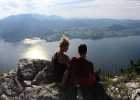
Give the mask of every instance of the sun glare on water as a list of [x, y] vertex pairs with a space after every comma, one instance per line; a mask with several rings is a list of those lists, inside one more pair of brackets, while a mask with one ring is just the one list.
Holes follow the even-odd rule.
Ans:
[[24, 44], [30, 45], [29, 48], [28, 47], [23, 55], [23, 58], [36, 59], [40, 59], [49, 60], [48, 53], [47, 55], [47, 50], [45, 50], [39, 43], [42, 41], [38, 39], [26, 39], [24, 42]]
[[47, 53], [40, 47], [38, 46], [34, 46], [36, 47], [29, 48], [25, 54], [25, 56], [24, 54], [25, 58], [36, 59], [48, 59]]

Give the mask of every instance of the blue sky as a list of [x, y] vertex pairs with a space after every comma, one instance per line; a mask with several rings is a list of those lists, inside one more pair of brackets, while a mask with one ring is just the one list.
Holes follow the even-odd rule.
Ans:
[[20, 14], [30, 13], [37, 14], [50, 15], [54, 15], [61, 16], [69, 18], [104, 18], [123, 19], [140, 19], [140, 0], [0, 0], [0, 19], [4, 18], [8, 16]]

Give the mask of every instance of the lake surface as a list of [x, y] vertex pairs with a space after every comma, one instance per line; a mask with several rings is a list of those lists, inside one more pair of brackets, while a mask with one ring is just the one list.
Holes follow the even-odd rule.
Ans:
[[[77, 56], [77, 48], [79, 44], [83, 43], [87, 44], [88, 48], [88, 51], [87, 58], [94, 63], [96, 69], [100, 68], [103, 70], [107, 71], [116, 72], [120, 70], [120, 68], [125, 68], [130, 65], [129, 63], [131, 59], [135, 60], [140, 59], [140, 36], [129, 36], [131, 37], [112, 38], [107, 38], [96, 40], [87, 39], [87, 40], [78, 39], [74, 39], [70, 40], [70, 45], [69, 49], [68, 54], [70, 57]], [[0, 40], [0, 70], [3, 71], [4, 71], [10, 68], [10, 69], [16, 66], [16, 64], [20, 58], [37, 58], [50, 60], [52, 56], [58, 49], [59, 45], [59, 41], [53, 42], [48, 42], [44, 40], [42, 40], [38, 38], [35, 38], [31, 39], [26, 39], [20, 42], [14, 43], [7, 42], [3, 40]]]

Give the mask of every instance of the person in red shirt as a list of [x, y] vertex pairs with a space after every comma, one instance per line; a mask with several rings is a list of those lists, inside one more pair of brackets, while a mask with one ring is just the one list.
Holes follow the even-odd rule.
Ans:
[[85, 100], [93, 100], [92, 95], [93, 95], [93, 91], [92, 91], [94, 86], [96, 82], [96, 77], [94, 71], [94, 67], [93, 63], [87, 60], [86, 57], [87, 52], [87, 48], [86, 44], [81, 44], [78, 48], [78, 52], [80, 57], [76, 58], [75, 56], [70, 62], [70, 70], [69, 68], [70, 76], [72, 77], [71, 79], [73, 80], [69, 81], [69, 85], [71, 83], [73, 83], [77, 85], [77, 83], [80, 87], [81, 93], [82, 91], [82, 95], [84, 99]]
[[[67, 97], [72, 97], [75, 99], [64, 99], [67, 100], [75, 100], [77, 99], [76, 96], [79, 97], [78, 100], [81, 99], [82, 96], [82, 100], [112, 100], [106, 93], [103, 85], [99, 82], [100, 80], [99, 73], [95, 72], [94, 71], [94, 67], [93, 63], [86, 59], [87, 52], [87, 48], [86, 44], [81, 44], [78, 48], [79, 57], [75, 57], [71, 60], [69, 65], [70, 65], [67, 70], [67, 77], [64, 78], [64, 86], [66, 86], [65, 89], [67, 89]], [[71, 87], [76, 87], [76, 89], [74, 88]], [[76, 93], [75, 90], [78, 90]], [[80, 93], [79, 91], [80, 89]]]

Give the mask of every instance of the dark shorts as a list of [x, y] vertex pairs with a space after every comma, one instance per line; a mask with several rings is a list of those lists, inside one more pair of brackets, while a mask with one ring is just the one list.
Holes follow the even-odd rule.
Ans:
[[94, 100], [95, 98], [95, 87], [93, 86], [80, 86], [80, 90], [84, 99], [85, 100]]
[[76, 87], [66, 87], [63, 92], [64, 92], [64, 99], [62, 100], [77, 100], [77, 91]]

